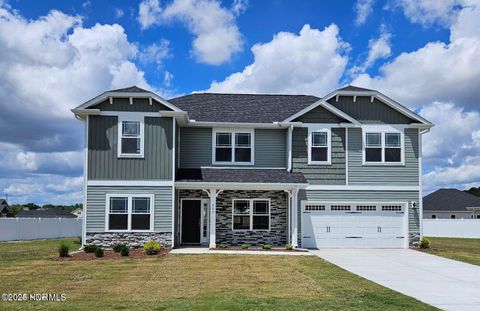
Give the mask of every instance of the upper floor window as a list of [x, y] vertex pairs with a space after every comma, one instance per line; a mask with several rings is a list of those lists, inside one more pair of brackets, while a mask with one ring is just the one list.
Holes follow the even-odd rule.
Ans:
[[323, 129], [319, 130], [309, 130], [308, 145], [308, 164], [331, 164], [331, 133], [330, 129]]
[[227, 164], [231, 163], [238, 164], [253, 164], [253, 131], [248, 130], [244, 131], [219, 130], [214, 132], [214, 141], [213, 164]]
[[395, 131], [389, 132], [381, 132], [367, 131], [364, 136], [364, 163], [402, 164], [403, 162], [403, 133]]
[[137, 120], [119, 120], [119, 131], [118, 154], [119, 157], [143, 157], [144, 145], [144, 134], [143, 121]]

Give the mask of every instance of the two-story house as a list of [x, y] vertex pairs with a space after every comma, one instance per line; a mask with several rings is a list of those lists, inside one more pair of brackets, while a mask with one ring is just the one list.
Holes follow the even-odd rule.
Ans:
[[83, 243], [91, 243], [107, 246], [120, 242], [137, 245], [154, 238], [167, 246], [198, 244], [213, 247], [220, 244], [237, 245], [242, 243], [283, 245], [287, 243], [308, 248], [347, 247], [386, 248], [405, 248], [420, 237], [422, 208], [421, 179], [421, 137], [434, 125], [376, 90], [348, 86], [334, 91], [323, 98], [304, 95], [220, 94], [199, 93], [166, 100], [152, 92], [133, 87], [105, 92], [71, 111], [85, 123], [85, 171]]

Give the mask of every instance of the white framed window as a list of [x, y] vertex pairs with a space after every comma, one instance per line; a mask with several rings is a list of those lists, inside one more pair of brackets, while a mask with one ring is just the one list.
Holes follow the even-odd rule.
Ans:
[[319, 129], [313, 129], [309, 128], [308, 141], [308, 164], [317, 165], [331, 165], [331, 129], [327, 128]]
[[153, 231], [154, 218], [153, 214], [154, 204], [154, 195], [148, 194], [106, 194], [105, 231]]
[[139, 118], [123, 118], [119, 115], [118, 130], [118, 157], [129, 158], [144, 158], [144, 121], [143, 117]]
[[213, 129], [212, 146], [212, 160], [213, 164], [225, 164], [248, 165], [252, 165], [254, 162], [254, 131], [249, 129], [240, 130], [224, 129]]
[[233, 199], [232, 204], [232, 230], [245, 230], [256, 231], [260, 230], [265, 231], [270, 231], [270, 199]]
[[394, 128], [386, 128], [382, 129], [376, 128], [365, 128], [363, 134], [363, 164], [366, 165], [371, 164], [375, 165], [379, 164], [384, 165], [404, 165], [404, 135], [403, 130], [399, 130]]

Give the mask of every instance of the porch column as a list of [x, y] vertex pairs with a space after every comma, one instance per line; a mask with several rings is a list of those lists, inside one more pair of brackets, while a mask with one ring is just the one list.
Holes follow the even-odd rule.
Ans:
[[208, 190], [202, 190], [207, 193], [210, 199], [210, 208], [209, 229], [209, 248], [215, 248], [216, 246], [216, 200], [217, 196], [224, 190], [218, 190], [214, 188], [212, 188]]
[[296, 248], [298, 247], [298, 189], [293, 189], [291, 199], [292, 197], [291, 204], [291, 208], [292, 206], [291, 213], [291, 220], [292, 224], [291, 237], [291, 243], [295, 249]]

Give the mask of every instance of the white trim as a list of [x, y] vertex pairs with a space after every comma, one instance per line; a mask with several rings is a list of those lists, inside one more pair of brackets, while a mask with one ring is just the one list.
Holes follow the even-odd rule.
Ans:
[[83, 169], [84, 171], [83, 200], [83, 206], [82, 241], [82, 248], [86, 243], [87, 218], [87, 204], [88, 186], [87, 188], [88, 182], [88, 145], [89, 139], [88, 141], [89, 125], [89, 118], [87, 114], [85, 121], [85, 135], [84, 144], [85, 142], [84, 151], [84, 165]]
[[175, 182], [175, 187], [179, 189], [197, 189], [218, 188], [226, 190], [282, 190], [296, 188], [306, 188], [308, 184], [297, 184], [275, 183], [231, 183], [197, 182]]
[[[106, 194], [105, 213], [105, 232], [154, 232], [154, 223], [155, 195], [146, 193], [121, 193], [116, 194], [108, 193]], [[148, 197], [150, 201], [150, 229], [146, 230], [132, 230], [131, 225], [133, 201], [132, 199], [137, 197], [146, 198]], [[127, 198], [127, 230], [111, 230], [109, 228], [110, 201], [110, 197], [122, 197]]]
[[[176, 166], [176, 159], [175, 155], [176, 151], [176, 121], [175, 117], [172, 117], [172, 127], [173, 139], [172, 158], [172, 183], [173, 185], [175, 180]], [[174, 247], [175, 243], [175, 189], [172, 185], [172, 233], [171, 244], [172, 248]]]
[[[118, 129], [117, 136], [117, 158], [144, 158], [145, 136], [145, 126], [144, 115], [138, 116], [129, 115], [128, 117], [124, 115], [118, 115], [117, 131]], [[140, 154], [135, 154], [123, 153], [122, 150], [123, 126], [123, 122], [140, 122]]]
[[[254, 157], [255, 155], [255, 129], [228, 128], [212, 128], [212, 165], [228, 165], [245, 166], [249, 166], [254, 165], [255, 161]], [[250, 162], [239, 162], [235, 161], [235, 134], [250, 134]], [[231, 138], [231, 161], [216, 161], [216, 137], [217, 133], [229, 133]]]
[[174, 181], [170, 180], [88, 180], [87, 185], [90, 186], [168, 186], [173, 187], [174, 185]]
[[161, 104], [175, 111], [183, 111], [177, 107], [161, 97], [154, 93], [149, 91], [143, 92], [116, 92], [108, 91], [99, 95], [79, 106], [72, 110], [86, 109], [103, 101], [110, 97], [115, 98], [151, 98], [155, 100]]
[[[183, 229], [183, 203], [185, 200], [194, 201], [200, 201], [200, 226], [199, 231], [200, 241], [197, 243], [188, 242], [188, 244], [203, 244], [208, 243], [209, 235], [209, 199], [193, 197], [186, 197], [184, 198], [179, 198], [180, 203], [179, 204], [179, 215], [180, 215], [178, 224], [179, 230], [179, 244], [183, 244], [182, 227]], [[204, 208], [204, 203], [207, 203], [207, 231], [205, 239], [203, 237], [203, 227], [204, 223], [203, 216], [202, 212]]]
[[[405, 166], [405, 139], [404, 126], [390, 125], [362, 125], [362, 166]], [[385, 162], [385, 150], [387, 147], [385, 146], [386, 134], [390, 133], [396, 133], [400, 134], [400, 155], [401, 157], [400, 162]], [[376, 133], [380, 134], [381, 140], [381, 146], [377, 148], [381, 148], [381, 162], [366, 162], [366, 135], [371, 133]]]
[[[308, 130], [308, 135], [307, 139], [308, 139], [307, 145], [308, 151], [307, 149], [308, 157], [308, 165], [331, 165], [331, 154], [332, 150], [331, 141], [331, 129], [327, 127], [323, 127], [315, 128], [309, 127]], [[327, 135], [327, 161], [314, 161], [311, 159], [312, 153], [311, 155], [312, 143], [312, 137], [313, 133], [326, 133]]]
[[348, 128], [345, 128], [345, 167], [346, 165], [345, 172], [345, 183], [348, 187], [349, 183], [349, 150], [348, 152], [349, 146], [349, 141]]
[[250, 167], [252, 166], [247, 167], [243, 167], [227, 166], [202, 166], [199, 168], [212, 169], [233, 169], [231, 170], [240, 169], [252, 169], [273, 170], [277, 170], [282, 169], [280, 170], [284, 170], [288, 169], [285, 167]]
[[289, 126], [288, 128], [287, 137], [287, 170], [289, 173], [292, 169], [292, 150], [293, 132], [293, 126]]
[[422, 170], [423, 162], [422, 156], [423, 158], [422, 151], [422, 136], [421, 131], [419, 128], [418, 135], [418, 148], [419, 156], [418, 160], [419, 170], [419, 216], [418, 214], [419, 219], [419, 223], [420, 239], [424, 238], [423, 237], [423, 184], [423, 179], [422, 174], [423, 174]]
[[256, 128], [281, 129], [285, 129], [292, 125], [301, 125], [301, 122], [278, 122], [266, 123], [232, 122], [211, 122], [203, 121], [189, 120], [187, 127], [202, 127], [232, 129], [241, 129], [250, 128], [254, 129]]
[[[232, 223], [232, 231], [236, 232], [240, 231], [243, 232], [247, 231], [252, 232], [269, 232], [271, 229], [271, 199], [267, 198], [233, 198], [232, 201], [232, 219], [231, 217]], [[268, 201], [268, 218], [269, 223], [268, 225], [268, 229], [253, 229], [253, 202], [255, 201]], [[235, 229], [234, 226], [234, 217], [235, 215], [234, 211], [235, 205], [234, 207], [235, 201], [248, 201], [249, 203], [249, 218], [250, 224], [249, 229]], [[263, 217], [267, 216], [267, 214], [260, 214], [257, 216], [263, 216]], [[245, 214], [236, 214], [238, 216], [247, 215]]]
[[413, 186], [391, 185], [384, 185], [366, 184], [364, 185], [308, 185], [305, 190], [330, 190], [337, 191], [335, 190], [342, 191], [419, 191], [420, 187], [418, 186]]

